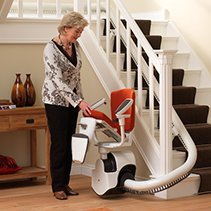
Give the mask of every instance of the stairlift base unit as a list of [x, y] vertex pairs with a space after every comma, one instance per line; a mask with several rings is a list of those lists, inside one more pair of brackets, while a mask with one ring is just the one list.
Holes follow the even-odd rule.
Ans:
[[120, 152], [116, 152], [108, 153], [107, 155], [107, 159], [98, 159], [96, 163], [95, 168], [92, 172], [92, 179], [91, 183], [92, 187], [96, 194], [100, 196], [104, 196], [114, 194], [120, 194], [125, 192], [122, 188], [124, 185], [124, 181], [127, 179], [134, 179], [135, 173], [135, 158], [132, 152], [128, 151], [122, 151]]

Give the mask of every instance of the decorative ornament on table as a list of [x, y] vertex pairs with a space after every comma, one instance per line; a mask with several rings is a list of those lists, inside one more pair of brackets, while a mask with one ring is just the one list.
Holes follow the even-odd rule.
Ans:
[[0, 155], [0, 175], [5, 174], [9, 174], [14, 173], [22, 169], [22, 167], [18, 166], [15, 160], [13, 160], [15, 159], [9, 156]]
[[22, 107], [25, 106], [26, 100], [26, 92], [23, 84], [21, 80], [21, 75], [22, 74], [18, 73], [17, 72], [16, 77], [14, 84], [12, 88], [11, 97], [11, 99], [13, 103], [14, 104], [18, 107]]
[[36, 98], [36, 94], [34, 86], [31, 80], [31, 74], [26, 74], [26, 80], [24, 84], [25, 91], [26, 93], [26, 101], [25, 106], [33, 106], [35, 102]]

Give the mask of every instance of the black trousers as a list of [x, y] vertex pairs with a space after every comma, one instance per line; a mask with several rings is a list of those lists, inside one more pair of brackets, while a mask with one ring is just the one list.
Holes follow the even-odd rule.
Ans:
[[78, 115], [79, 109], [78, 107], [75, 108], [70, 105], [69, 107], [58, 106], [56, 105], [45, 104], [45, 107], [51, 139], [50, 154], [50, 168], [52, 180], [52, 191], [55, 192], [59, 191], [64, 190], [64, 187], [68, 185], [70, 180], [70, 175], [72, 164], [72, 156], [71, 139], [73, 134], [75, 133]]

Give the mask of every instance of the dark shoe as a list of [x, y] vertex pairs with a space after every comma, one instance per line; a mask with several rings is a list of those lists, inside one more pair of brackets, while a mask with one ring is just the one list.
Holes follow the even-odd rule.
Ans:
[[59, 192], [54, 192], [54, 195], [56, 199], [62, 200], [66, 200], [67, 198], [67, 196], [65, 192], [63, 191], [57, 191]]
[[65, 190], [66, 195], [71, 196], [79, 195], [79, 193], [74, 191], [75, 190], [72, 190], [68, 185], [67, 187], [66, 185]]

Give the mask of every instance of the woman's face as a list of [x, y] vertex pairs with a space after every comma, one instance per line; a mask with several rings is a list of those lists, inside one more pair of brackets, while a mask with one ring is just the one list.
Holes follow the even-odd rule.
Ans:
[[67, 37], [70, 43], [71, 42], [75, 42], [81, 35], [84, 29], [84, 28], [69, 27], [66, 27], [65, 29]]

